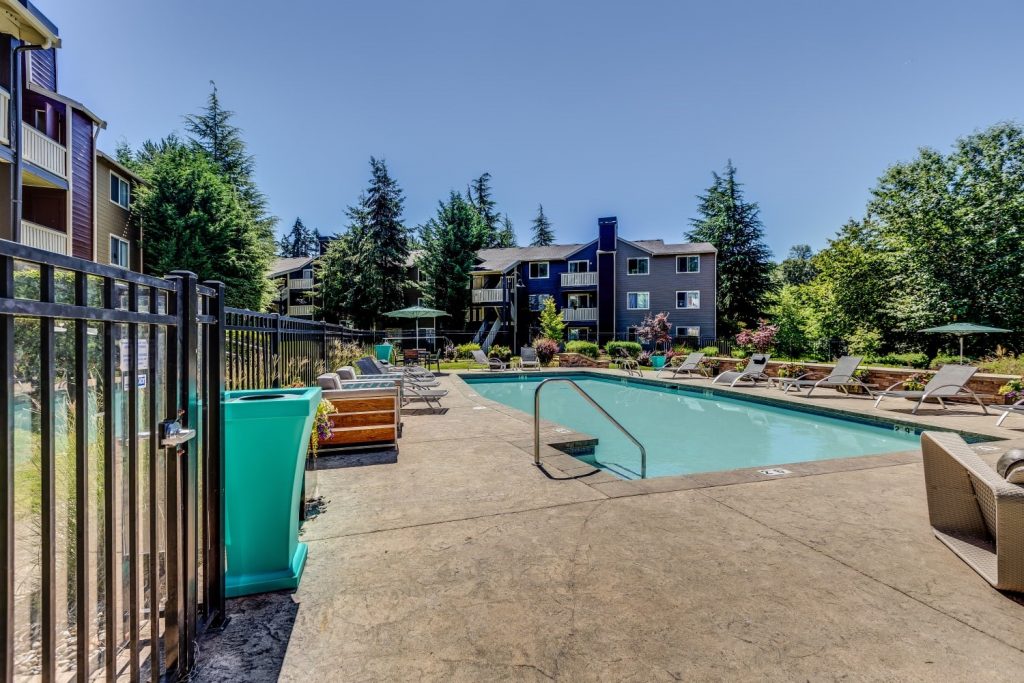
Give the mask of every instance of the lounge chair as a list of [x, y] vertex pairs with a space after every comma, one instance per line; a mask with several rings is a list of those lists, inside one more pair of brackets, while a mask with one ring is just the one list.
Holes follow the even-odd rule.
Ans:
[[477, 365], [486, 365], [489, 370], [504, 370], [508, 367], [506, 363], [497, 358], [489, 357], [481, 350], [472, 350], [472, 356]]
[[1024, 398], [1010, 405], [993, 405], [992, 408], [1003, 413], [998, 419], [995, 426], [1000, 426], [1010, 414], [1017, 414], [1024, 415]]
[[531, 347], [522, 347], [520, 351], [520, 368], [524, 370], [527, 369], [540, 369], [541, 367], [538, 355], [535, 349]]
[[643, 374], [640, 368], [638, 360], [629, 355], [624, 348], [619, 348], [618, 350], [620, 358], [618, 360], [620, 367], [626, 374], [630, 376], [634, 375], [642, 377]]
[[695, 352], [687, 355], [685, 359], [676, 366], [668, 365], [660, 369], [656, 376], [661, 377], [663, 372], [670, 371], [671, 373], [670, 379], [674, 379], [678, 377], [680, 373], [686, 373], [686, 376], [693, 376], [695, 372], [699, 377], [706, 377], [706, 372], [701, 364], [705, 354], [699, 352]]
[[730, 387], [735, 387], [740, 381], [748, 381], [755, 385], [762, 381], [767, 382], [772, 379], [764, 372], [771, 355], [766, 354], [754, 354], [750, 358], [745, 368], [741, 371], [728, 371], [720, 374], [714, 378], [713, 383], [729, 383]]
[[817, 388], [821, 387], [832, 388], [837, 388], [848, 394], [848, 388], [853, 387], [863, 388], [869, 396], [873, 396], [872, 388], [878, 388], [873, 384], [867, 384], [855, 377], [855, 373], [862, 360], [862, 357], [850, 356], [843, 356], [838, 360], [834, 369], [830, 374], [820, 379], [808, 379], [809, 372], [794, 378], [776, 378], [785, 394], [794, 388], [798, 393], [801, 388], [808, 387], [807, 398]]
[[439, 383], [435, 380], [429, 383], [421, 383], [415, 379], [403, 373], [379, 374], [371, 359], [365, 358], [356, 361], [356, 365], [362, 373], [362, 377], [372, 380], [393, 380], [401, 383], [403, 404], [416, 400], [424, 401], [429, 405], [433, 404], [440, 408], [440, 399], [448, 395], [447, 389], [438, 389]]
[[387, 374], [396, 374], [401, 373], [425, 383], [436, 382], [436, 376], [428, 369], [418, 365], [405, 365], [398, 367], [385, 365], [378, 360], [371, 357], [370, 360], [377, 368], [380, 373]]
[[356, 366], [364, 377], [384, 379], [397, 379], [408, 385], [412, 385], [424, 389], [430, 389], [440, 386], [440, 382], [432, 375], [428, 377], [418, 376], [402, 371], [382, 371], [376, 363], [374, 359], [367, 357], [356, 361]]
[[921, 438], [929, 517], [935, 536], [995, 588], [1001, 590], [1024, 591], [1024, 486], [1010, 483], [984, 462], [957, 434], [926, 432]]
[[947, 408], [943, 399], [955, 397], [971, 397], [981, 407], [984, 414], [989, 414], [984, 404], [976, 394], [966, 386], [971, 377], [978, 371], [975, 366], [948, 364], [942, 366], [921, 391], [896, 390], [903, 382], [898, 382], [878, 394], [874, 407], [877, 407], [883, 398], [892, 397], [896, 398], [919, 399], [911, 414], [916, 414], [922, 403], [929, 398], [935, 398], [943, 409]]

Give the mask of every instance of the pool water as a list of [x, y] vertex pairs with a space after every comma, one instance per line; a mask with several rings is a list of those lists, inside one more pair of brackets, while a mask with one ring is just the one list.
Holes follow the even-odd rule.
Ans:
[[[572, 375], [573, 380], [638, 439], [647, 451], [647, 477], [653, 477], [708, 472], [912, 450], [918, 448], [918, 435], [904, 426], [871, 424], [784, 408], [692, 390], [627, 382], [618, 378]], [[542, 391], [541, 417], [595, 437], [599, 440], [593, 454], [576, 457], [628, 479], [640, 478], [640, 456], [637, 448], [566, 383], [553, 383]], [[525, 377], [463, 377], [467, 384], [481, 396], [533, 415], [534, 390], [544, 376]]]

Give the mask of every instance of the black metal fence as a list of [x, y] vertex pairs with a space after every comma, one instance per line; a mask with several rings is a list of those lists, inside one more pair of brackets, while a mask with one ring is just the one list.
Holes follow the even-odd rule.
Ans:
[[[100, 677], [160, 680], [180, 676], [192, 668], [195, 636], [222, 617], [224, 601], [221, 392], [224, 386], [222, 284], [199, 284], [190, 272], [156, 278], [0, 240], [0, 377], [0, 431], [3, 516], [0, 520], [0, 561], [4, 570], [0, 609], [0, 671], [4, 680], [19, 678], [47, 681]], [[175, 418], [199, 437], [169, 448], [159, 443], [160, 422]]]

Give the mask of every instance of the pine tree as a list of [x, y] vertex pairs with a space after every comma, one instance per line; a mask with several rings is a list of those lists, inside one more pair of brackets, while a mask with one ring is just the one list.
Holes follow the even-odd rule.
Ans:
[[718, 285], [717, 298], [721, 327], [728, 331], [734, 331], [742, 324], [753, 324], [766, 309], [776, 289], [776, 285], [771, 276], [774, 269], [771, 252], [763, 240], [763, 225], [760, 219], [758, 203], [744, 201], [741, 184], [736, 181], [736, 170], [730, 159], [723, 175], [713, 173], [713, 184], [699, 199], [699, 217], [691, 220], [692, 229], [687, 236], [691, 241], [709, 242], [718, 249], [717, 262]]
[[488, 248], [498, 246], [500, 229], [499, 224], [500, 217], [496, 210], [496, 203], [492, 198], [492, 191], [490, 187], [491, 173], [485, 172], [473, 181], [467, 191], [467, 198], [480, 215], [484, 228], [483, 247]]
[[543, 210], [543, 206], [539, 204], [537, 215], [533, 221], [532, 228], [533, 237], [531, 242], [531, 246], [549, 246], [553, 244], [555, 239], [553, 230], [551, 225]]
[[349, 209], [352, 257], [357, 265], [353, 277], [353, 285], [360, 295], [360, 306], [350, 311], [356, 325], [367, 327], [384, 324], [383, 313], [402, 307], [406, 286], [406, 265], [409, 255], [408, 231], [401, 220], [404, 200], [402, 191], [397, 183], [389, 174], [385, 161], [370, 157], [371, 179], [367, 191], [361, 195], [358, 205]]
[[[355, 257], [354, 243], [358, 240], [362, 222], [357, 220], [347, 231], [329, 242], [323, 255], [317, 262], [317, 289], [315, 299], [320, 301], [322, 319], [328, 322], [337, 323], [350, 319], [358, 297], [355, 280], [358, 267]], [[353, 230], [353, 225], [361, 226]]]
[[540, 332], [542, 337], [560, 341], [564, 339], [566, 325], [561, 313], [558, 310], [555, 302], [554, 297], [549, 296], [545, 298], [539, 317]]
[[227, 302], [231, 306], [260, 310], [269, 302], [270, 285], [265, 276], [273, 253], [270, 244], [262, 238], [234, 189], [206, 153], [171, 138], [155, 143], [147, 143], [132, 164], [146, 181], [137, 188], [132, 219], [146, 227], [144, 262], [148, 272], [161, 276], [173, 270], [188, 270], [196, 273], [200, 280], [215, 279], [225, 283]]
[[507, 214], [502, 217], [501, 228], [498, 233], [495, 246], [499, 248], [507, 248], [518, 247], [517, 237], [513, 227], [512, 223]]
[[305, 227], [301, 218], [297, 218], [291, 230], [283, 236], [278, 243], [279, 255], [283, 257], [307, 257], [319, 255], [319, 245], [318, 232], [312, 231]]
[[470, 301], [470, 285], [471, 275], [476, 263], [476, 254], [486, 233], [486, 227], [476, 209], [458, 193], [452, 191], [447, 202], [440, 202], [436, 215], [420, 228], [423, 253], [419, 261], [419, 266], [425, 277], [423, 288], [425, 296], [431, 301], [433, 306], [446, 311], [452, 316], [451, 320], [458, 325], [464, 324]]

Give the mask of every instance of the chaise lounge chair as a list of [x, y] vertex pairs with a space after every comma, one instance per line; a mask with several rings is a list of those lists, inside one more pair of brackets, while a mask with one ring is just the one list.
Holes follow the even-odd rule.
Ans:
[[896, 390], [895, 387], [902, 385], [902, 381], [894, 384], [884, 391], [877, 394], [876, 409], [883, 398], [891, 397], [911, 399], [915, 398], [919, 399], [911, 414], [916, 414], [923, 402], [929, 398], [935, 398], [943, 409], [947, 407], [943, 399], [955, 397], [971, 397], [981, 407], [984, 414], [989, 414], [984, 404], [976, 394], [966, 386], [971, 377], [977, 372], [977, 368], [973, 366], [948, 364], [942, 366], [925, 386], [923, 390], [918, 391]]
[[376, 366], [380, 373], [387, 374], [396, 374], [401, 373], [405, 375], [422, 381], [420, 383], [436, 383], [436, 376], [428, 369], [418, 365], [404, 365], [400, 367], [386, 366], [377, 359], [371, 357], [370, 361]]
[[425, 388], [440, 387], [440, 383], [435, 376], [424, 370], [422, 374], [417, 374], [408, 369], [392, 368], [382, 365], [375, 359], [371, 357], [365, 357], [355, 362], [364, 377], [399, 379]]
[[539, 370], [541, 367], [539, 359], [536, 350], [531, 347], [522, 347], [520, 351], [520, 368], [524, 370], [529, 369], [535, 369]]
[[638, 360], [629, 355], [624, 348], [619, 348], [618, 350], [620, 358], [617, 361], [621, 368], [627, 375], [631, 376], [635, 375], [641, 377], [643, 376]]
[[841, 389], [844, 393], [848, 394], [848, 387], [859, 387], [864, 389], [869, 396], [873, 396], [872, 387], [876, 389], [877, 385], [865, 383], [855, 377], [855, 373], [862, 360], [862, 357], [850, 356], [843, 356], [837, 362], [835, 367], [831, 373], [822, 379], [806, 379], [809, 373], [793, 378], [777, 378], [784, 393], [788, 393], [791, 389], [795, 389], [798, 393], [801, 388], [808, 387], [807, 398], [817, 388], [821, 387]]
[[472, 355], [474, 360], [477, 364], [487, 366], [491, 370], [504, 370], [508, 367], [506, 363], [497, 358], [488, 357], [482, 350], [473, 350]]
[[436, 379], [428, 383], [422, 383], [416, 379], [402, 373], [379, 374], [376, 367], [368, 357], [356, 361], [356, 365], [362, 374], [361, 376], [370, 379], [391, 380], [400, 382], [402, 389], [402, 399], [404, 404], [414, 400], [420, 400], [425, 402], [429, 405], [433, 404], [440, 408], [440, 399], [448, 395], [448, 390], [436, 388], [440, 385]]
[[772, 379], [764, 372], [770, 357], [768, 354], [753, 354], [743, 371], [728, 371], [720, 374], [714, 378], [713, 383], [724, 383], [729, 382], [730, 387], [735, 387], [740, 381], [749, 381], [754, 385], [762, 381], [767, 382]]
[[997, 420], [996, 426], [1000, 426], [1010, 414], [1015, 414], [1024, 415], [1024, 398], [1010, 405], [993, 405], [992, 408], [1003, 413]]
[[[958, 434], [925, 432], [921, 439], [929, 516], [935, 536], [995, 588], [1001, 590], [1024, 591], [1024, 486], [1007, 481], [976, 454]], [[1014, 478], [1011, 464], [1009, 478]]]
[[701, 377], [706, 377], [706, 371], [700, 366], [705, 354], [699, 352], [695, 352], [687, 355], [682, 362], [675, 366], [667, 365], [660, 369], [656, 376], [660, 378], [663, 372], [670, 371], [672, 375], [667, 379], [676, 379], [680, 373], [686, 373], [686, 376], [691, 377], [696, 373]]

